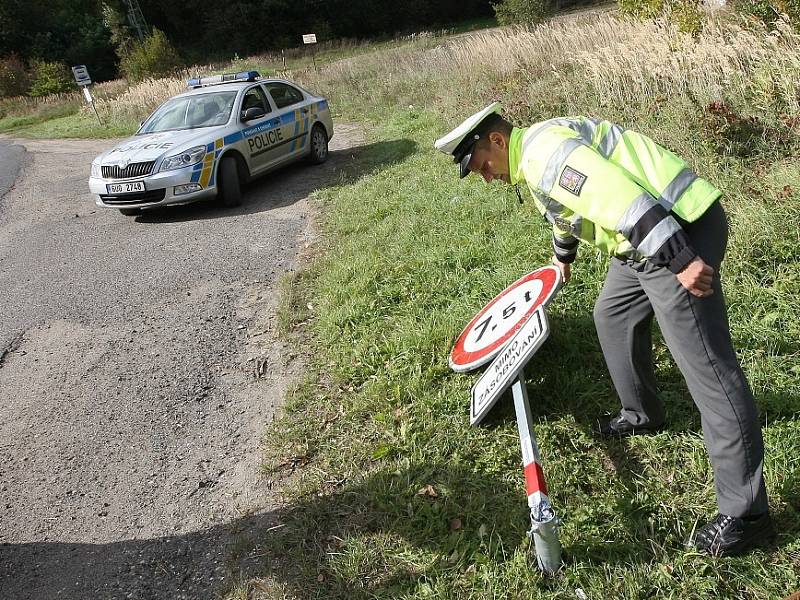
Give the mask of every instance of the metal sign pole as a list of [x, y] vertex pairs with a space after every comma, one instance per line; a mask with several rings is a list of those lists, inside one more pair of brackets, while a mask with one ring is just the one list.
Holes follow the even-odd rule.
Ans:
[[529, 405], [524, 375], [521, 370], [512, 386], [513, 397], [521, 447], [531, 523], [531, 529], [528, 533], [533, 538], [539, 569], [548, 574], [553, 574], [561, 567], [561, 546], [558, 533], [558, 520], [548, 496], [548, 492], [541, 465], [541, 459], [533, 429], [533, 420]]

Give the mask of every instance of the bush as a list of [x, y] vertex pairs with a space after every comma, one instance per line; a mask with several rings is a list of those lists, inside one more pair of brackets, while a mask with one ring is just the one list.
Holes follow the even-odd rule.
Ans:
[[646, 19], [665, 18], [677, 25], [680, 31], [696, 35], [702, 30], [705, 14], [703, 8], [704, 0], [618, 0], [618, 6], [621, 13], [640, 19]]
[[28, 91], [29, 85], [29, 80], [23, 62], [15, 55], [13, 54], [7, 57], [0, 58], [0, 97], [6, 97], [23, 95]]
[[180, 57], [163, 32], [156, 29], [141, 43], [134, 43], [131, 48], [122, 58], [120, 66], [122, 73], [131, 81], [140, 81], [150, 77], [157, 77], [171, 74], [182, 66]]
[[665, 11], [665, 0], [618, 0], [618, 7], [621, 13], [641, 19], [650, 19], [660, 17]]
[[788, 16], [790, 21], [796, 28], [800, 26], [800, 0], [734, 0], [733, 7], [739, 12], [756, 17], [765, 23], [770, 25], [780, 18], [784, 14]]
[[32, 75], [32, 80], [29, 92], [29, 96], [40, 97], [70, 91], [73, 85], [73, 80], [69, 70], [63, 63], [57, 62], [40, 61], [36, 60], [32, 63], [31, 71]]
[[553, 4], [552, 0], [504, 0], [498, 4], [494, 4], [494, 8], [497, 20], [502, 25], [516, 24], [533, 25], [541, 22], [553, 12]]

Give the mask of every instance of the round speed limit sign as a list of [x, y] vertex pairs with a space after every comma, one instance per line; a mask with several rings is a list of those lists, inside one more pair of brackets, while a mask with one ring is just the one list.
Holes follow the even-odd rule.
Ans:
[[452, 369], [457, 372], [469, 371], [490, 361], [514, 335], [537, 308], [548, 303], [560, 286], [561, 282], [561, 271], [555, 266], [545, 266], [524, 276], [513, 283], [493, 299], [471, 320], [458, 337], [450, 355], [449, 362]]

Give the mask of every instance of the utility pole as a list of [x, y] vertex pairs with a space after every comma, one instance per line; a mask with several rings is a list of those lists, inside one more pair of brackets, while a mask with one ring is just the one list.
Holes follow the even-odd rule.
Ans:
[[132, 28], [136, 31], [140, 41], [144, 41], [144, 40], [148, 33], [148, 27], [138, 2], [138, 0], [123, 0], [128, 10], [128, 20]]

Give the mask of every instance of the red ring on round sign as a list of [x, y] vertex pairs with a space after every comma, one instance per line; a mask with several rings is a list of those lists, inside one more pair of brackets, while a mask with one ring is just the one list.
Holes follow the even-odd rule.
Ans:
[[[478, 312], [460, 333], [450, 354], [449, 361], [450, 367], [457, 372], [465, 372], [478, 367], [490, 361], [514, 335], [537, 308], [548, 303], [559, 288], [561, 283], [561, 273], [558, 267], [549, 265], [538, 269], [522, 277], [507, 287]], [[528, 309], [506, 333], [485, 348], [470, 352], [465, 349], [465, 343], [468, 335], [484, 314], [511, 291], [523, 284], [533, 280], [540, 280], [542, 288], [538, 296]]]

